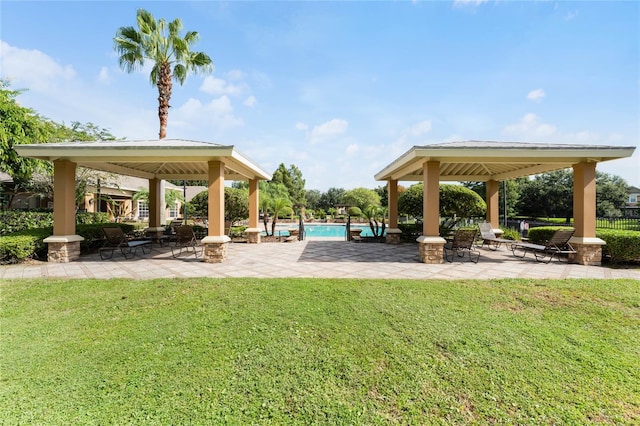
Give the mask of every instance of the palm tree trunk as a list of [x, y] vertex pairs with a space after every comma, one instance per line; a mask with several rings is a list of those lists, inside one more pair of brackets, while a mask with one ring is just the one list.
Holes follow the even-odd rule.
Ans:
[[171, 67], [169, 63], [165, 62], [160, 67], [159, 76], [159, 80], [157, 85], [159, 94], [158, 99], [159, 104], [158, 109], [158, 113], [160, 125], [159, 139], [163, 139], [166, 137], [166, 133], [172, 88], [172, 84]]

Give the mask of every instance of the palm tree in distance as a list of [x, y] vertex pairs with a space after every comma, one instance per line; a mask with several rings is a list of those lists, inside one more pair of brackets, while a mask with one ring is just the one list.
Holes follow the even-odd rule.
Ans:
[[183, 28], [182, 21], [178, 18], [168, 23], [163, 18], [156, 21], [151, 13], [143, 9], [137, 9], [137, 29], [131, 26], [118, 28], [114, 39], [115, 49], [119, 55], [119, 66], [128, 73], [142, 68], [146, 59], [154, 63], [150, 76], [151, 85], [158, 87], [158, 113], [160, 124], [159, 139], [165, 139], [173, 79], [183, 84], [189, 72], [200, 73], [208, 73], [213, 72], [214, 66], [210, 57], [202, 52], [194, 52], [190, 49], [199, 39], [199, 34], [194, 31], [188, 31], [183, 39], [180, 34]]

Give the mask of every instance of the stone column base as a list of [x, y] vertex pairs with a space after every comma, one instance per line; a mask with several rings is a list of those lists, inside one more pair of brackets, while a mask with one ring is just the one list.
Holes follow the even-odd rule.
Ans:
[[145, 230], [145, 236], [154, 238], [158, 238], [162, 236], [165, 232], [165, 228], [163, 227], [150, 227]]
[[575, 263], [592, 266], [600, 266], [602, 259], [602, 245], [606, 244], [606, 242], [598, 238], [572, 237], [570, 241], [571, 246], [576, 250], [576, 254], [569, 254], [568, 261], [571, 263]]
[[385, 243], [390, 244], [400, 244], [402, 231], [400, 229], [394, 228], [390, 228], [386, 230]]
[[244, 231], [247, 237], [247, 242], [251, 244], [259, 244], [261, 241], [261, 230], [258, 228], [248, 228]]
[[440, 264], [444, 263], [444, 245], [446, 242], [442, 237], [428, 237], [422, 236], [417, 239], [419, 247], [420, 260], [424, 263], [431, 264]]
[[80, 242], [84, 240], [84, 238], [78, 235], [70, 235], [66, 236], [49, 236], [42, 241], [48, 244], [48, 254], [47, 258], [48, 262], [57, 263], [67, 263], [79, 259], [80, 255]]
[[226, 259], [227, 255], [228, 244], [230, 240], [230, 238], [226, 236], [217, 237], [207, 236], [201, 241], [204, 246], [203, 255], [204, 262], [209, 263], [222, 263]]

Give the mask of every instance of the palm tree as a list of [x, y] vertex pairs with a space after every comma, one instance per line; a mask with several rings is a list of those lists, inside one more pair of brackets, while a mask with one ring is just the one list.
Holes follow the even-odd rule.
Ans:
[[278, 219], [280, 214], [292, 214], [292, 205], [291, 201], [287, 198], [281, 197], [282, 198], [277, 198], [272, 201], [271, 208], [273, 212], [272, 224], [271, 225], [272, 230], [271, 231], [271, 235], [275, 234], [276, 223]]
[[119, 28], [114, 38], [115, 50], [120, 54], [119, 61], [119, 66], [127, 72], [131, 72], [142, 68], [146, 59], [154, 63], [150, 76], [151, 84], [158, 88], [158, 113], [160, 124], [159, 138], [163, 140], [166, 136], [166, 129], [172, 91], [172, 79], [176, 80], [182, 85], [190, 71], [197, 73], [201, 72], [205, 73], [212, 72], [214, 68], [211, 58], [203, 52], [192, 52], [191, 48], [199, 39], [198, 33], [194, 31], [188, 31], [183, 39], [180, 34], [183, 27], [182, 21], [178, 18], [168, 23], [163, 19], [156, 21], [151, 13], [143, 9], [137, 9], [137, 22], [138, 30], [131, 26]]

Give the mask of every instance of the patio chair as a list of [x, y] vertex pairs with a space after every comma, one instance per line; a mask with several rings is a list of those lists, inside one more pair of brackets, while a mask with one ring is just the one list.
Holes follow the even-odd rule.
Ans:
[[[560, 260], [559, 254], [572, 254], [576, 253], [575, 249], [570, 245], [569, 241], [576, 229], [558, 229], [544, 245], [530, 243], [514, 242], [511, 248], [514, 256], [523, 259], [527, 252], [532, 252], [534, 255], [537, 261], [548, 263], [551, 261], [554, 255]], [[516, 253], [516, 251], [521, 252], [523, 253], [521, 255]]]
[[[102, 260], [113, 258], [114, 251], [119, 250], [127, 260], [128, 259], [134, 257], [138, 248], [142, 249], [143, 254], [147, 254], [151, 252], [152, 245], [152, 241], [148, 240], [131, 240], [126, 236], [121, 228], [111, 226], [113, 227], [103, 227], [102, 229], [105, 236], [104, 246], [99, 249], [99, 253]], [[105, 253], [111, 253], [107, 256]]]
[[[188, 225], [183, 225], [176, 228], [175, 240], [175, 244], [171, 246], [172, 256], [175, 258], [181, 254], [184, 249], [188, 254], [192, 249], [196, 259], [202, 252], [203, 248], [199, 243], [193, 230], [193, 227]], [[198, 248], [200, 248], [200, 253], [198, 253]]]
[[[458, 257], [463, 258], [466, 252], [468, 255], [470, 260], [477, 264], [479, 260], [480, 252], [474, 249], [474, 242], [478, 232], [477, 229], [459, 229], [454, 232], [452, 241], [449, 242], [444, 245], [444, 257], [449, 262], [453, 262], [454, 255], [458, 254]], [[451, 256], [447, 256], [449, 252]]]
[[486, 244], [489, 248], [495, 251], [499, 248], [501, 244], [512, 244], [516, 241], [496, 237], [491, 224], [492, 223], [484, 222], [478, 224], [479, 231], [482, 239], [482, 248]]

